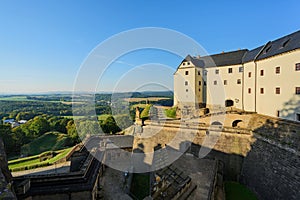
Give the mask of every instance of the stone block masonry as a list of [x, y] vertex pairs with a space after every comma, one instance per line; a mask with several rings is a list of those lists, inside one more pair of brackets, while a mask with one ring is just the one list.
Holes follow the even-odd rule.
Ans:
[[272, 200], [279, 199], [300, 200], [300, 160], [299, 155], [279, 147], [280, 146], [275, 145], [263, 140], [257, 139], [252, 145], [252, 147], [245, 158], [243, 163], [241, 175], [241, 182], [249, 187], [254, 192], [259, 195], [260, 199]]

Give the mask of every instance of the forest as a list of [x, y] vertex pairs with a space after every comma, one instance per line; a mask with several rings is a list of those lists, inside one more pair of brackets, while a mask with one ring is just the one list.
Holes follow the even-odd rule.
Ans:
[[[72, 111], [72, 99], [70, 95], [44, 95], [0, 96], [0, 136], [4, 142], [8, 158], [15, 158], [33, 155], [33, 152], [27, 151], [30, 144], [39, 138], [44, 138], [45, 134], [54, 133], [65, 139], [61, 140], [58, 139], [62, 148], [66, 148], [74, 145], [78, 143], [88, 134], [97, 134], [101, 133], [108, 134], [114, 134], [119, 132], [130, 126], [134, 123], [135, 115], [135, 108], [139, 105], [141, 113], [145, 107], [149, 110], [147, 105], [155, 104], [166, 105], [172, 105], [173, 101], [172, 96], [168, 93], [161, 92], [156, 95], [161, 97], [154, 100], [148, 99], [156, 94], [152, 92], [145, 93], [125, 93], [113, 94], [95, 94], [95, 105], [92, 109], [98, 116], [96, 120], [87, 113], [82, 111], [79, 106], [77, 110]], [[23, 124], [19, 124], [15, 127], [8, 123], [4, 123], [6, 119], [14, 119], [17, 123], [21, 120], [26, 120], [27, 122]], [[124, 99], [129, 97], [133, 99], [125, 101]], [[77, 129], [80, 130], [78, 135]], [[80, 105], [81, 102], [76, 102]]]

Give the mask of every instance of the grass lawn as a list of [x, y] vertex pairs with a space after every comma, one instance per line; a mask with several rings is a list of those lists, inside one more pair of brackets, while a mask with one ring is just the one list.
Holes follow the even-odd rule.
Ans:
[[236, 182], [225, 182], [225, 188], [226, 200], [257, 200], [257, 198], [254, 193], [250, 191], [247, 187]]
[[147, 196], [149, 196], [150, 188], [150, 175], [148, 174], [133, 174], [133, 176], [131, 188], [131, 193], [137, 198], [141, 200], [145, 198]]
[[66, 134], [64, 134], [57, 132], [48, 132], [50, 133], [46, 133], [33, 141], [30, 143], [23, 146], [22, 145], [21, 152], [24, 155], [34, 155], [39, 154], [46, 151], [53, 151], [66, 148], [65, 144], [66, 144], [68, 139], [69, 139]]
[[[42, 166], [51, 165], [63, 158], [71, 151], [73, 147], [68, 148], [54, 152], [57, 153], [54, 157], [41, 162], [40, 160], [40, 156], [41, 154], [39, 155], [23, 158], [9, 161], [8, 164], [9, 169], [13, 171], [21, 171], [25, 169], [30, 169], [37, 168]], [[41, 153], [43, 154], [45, 153]]]

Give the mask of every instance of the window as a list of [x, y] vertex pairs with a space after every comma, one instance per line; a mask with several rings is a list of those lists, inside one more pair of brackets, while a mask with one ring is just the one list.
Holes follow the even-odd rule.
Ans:
[[201, 81], [198, 82], [199, 86], [201, 85]]
[[200, 92], [201, 90], [199, 87], [198, 91]]
[[296, 94], [300, 94], [300, 87], [296, 87]]
[[190, 62], [188, 62], [187, 65], [190, 65]]
[[239, 67], [239, 71], [240, 73], [243, 72], [243, 67]]
[[264, 70], [260, 70], [260, 75], [263, 76], [264, 76]]
[[185, 81], [185, 85], [188, 85], [188, 81]]
[[205, 69], [204, 74], [205, 77], [207, 75], [207, 71]]
[[232, 68], [228, 68], [228, 73], [232, 73]]
[[215, 72], [215, 74], [219, 74], [219, 69], [216, 69]]
[[296, 120], [299, 121], [300, 121], [300, 114], [298, 113], [296, 113]]
[[241, 84], [241, 79], [237, 79], [237, 84]]
[[227, 80], [224, 80], [224, 85], [227, 85]]
[[275, 72], [276, 74], [280, 74], [280, 67], [276, 67]]
[[248, 76], [250, 79], [251, 75], [251, 72], [248, 72]]
[[207, 85], [205, 80], [204, 82], [204, 86], [206, 86]]
[[217, 85], [217, 81], [214, 81], [214, 85]]
[[248, 88], [248, 93], [251, 94], [251, 88]]
[[201, 73], [202, 72], [198, 71], [198, 75], [201, 75]]
[[295, 69], [296, 71], [300, 71], [300, 63], [296, 63], [295, 65]]
[[260, 88], [260, 93], [263, 94], [264, 94], [264, 88]]
[[190, 73], [187, 71], [185, 71], [185, 75], [188, 75]]
[[186, 92], [188, 92], [188, 89], [186, 89]]
[[185, 62], [182, 63], [184, 67], [185, 63]]
[[276, 94], [280, 94], [280, 87], [276, 87], [275, 92]]
[[277, 110], [277, 117], [280, 117], [280, 112], [281, 111]]

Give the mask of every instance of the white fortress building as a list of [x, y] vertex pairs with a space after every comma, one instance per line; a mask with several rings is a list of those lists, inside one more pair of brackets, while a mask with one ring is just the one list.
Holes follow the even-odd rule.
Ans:
[[[193, 109], [199, 107], [204, 107], [211, 108], [212, 106], [231, 107], [245, 111], [256, 112], [260, 114], [292, 120], [296, 121], [300, 121], [300, 31], [291, 34], [273, 41], [268, 42], [262, 46], [251, 50], [246, 49], [207, 56], [198, 56], [194, 57], [189, 55], [181, 62], [174, 74], [174, 106], [178, 106], [181, 109]], [[216, 94], [220, 94], [220, 98]]]

